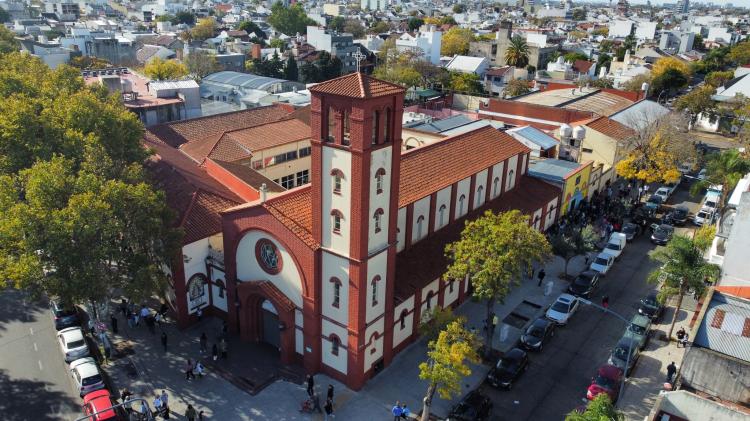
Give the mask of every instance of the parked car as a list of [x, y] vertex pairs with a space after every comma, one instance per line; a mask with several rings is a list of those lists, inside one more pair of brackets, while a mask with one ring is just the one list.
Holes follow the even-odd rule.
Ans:
[[85, 357], [73, 361], [70, 365], [70, 369], [71, 375], [75, 389], [78, 391], [81, 397], [91, 392], [105, 388], [104, 380], [94, 359], [90, 357]]
[[653, 194], [646, 202], [644, 207], [647, 209], [652, 209], [650, 210], [658, 211], [663, 203], [664, 201], [662, 197], [655, 194]]
[[579, 304], [578, 300], [575, 296], [568, 294], [562, 293], [547, 311], [545, 317], [550, 320], [559, 325], [566, 325], [578, 308]]
[[612, 255], [605, 253], [601, 253], [596, 256], [590, 266], [590, 269], [597, 272], [604, 277], [614, 263], [614, 258]]
[[705, 224], [711, 224], [713, 220], [714, 211], [710, 208], [704, 207], [698, 212], [696, 214], [693, 221], [695, 225], [699, 226], [703, 226]]
[[621, 231], [626, 237], [626, 241], [631, 241], [641, 233], [641, 229], [640, 226], [632, 222], [628, 222], [623, 224]]
[[588, 387], [586, 396], [588, 400], [592, 400], [600, 394], [607, 393], [613, 403], [617, 401], [622, 380], [623, 373], [622, 369], [612, 365], [607, 364], [598, 368], [596, 375], [592, 377], [590, 386]]
[[627, 243], [627, 239], [626, 235], [620, 232], [615, 232], [611, 234], [609, 241], [602, 251], [604, 253], [612, 255], [616, 259], [621, 255]]
[[654, 224], [652, 228], [651, 242], [658, 245], [666, 245], [671, 239], [673, 235], [674, 231], [674, 227], [670, 225], [666, 224], [662, 224], [658, 225]]
[[57, 335], [59, 345], [64, 355], [65, 361], [67, 363], [90, 355], [88, 346], [82, 331], [80, 327], [71, 327], [59, 331]]
[[490, 384], [495, 387], [500, 387], [508, 389], [512, 388], [513, 384], [518, 378], [528, 367], [528, 354], [524, 351], [518, 348], [513, 348], [504, 355], [491, 370], [488, 375], [487, 379]]
[[572, 295], [580, 297], [589, 298], [598, 285], [599, 279], [599, 273], [592, 270], [587, 270], [578, 274], [578, 275], [568, 288], [568, 292]]
[[118, 413], [119, 411], [111, 407], [114, 405], [109, 391], [105, 389], [101, 389], [89, 393], [84, 396], [82, 408], [85, 415], [89, 417], [87, 421], [112, 421], [121, 419]]
[[649, 317], [639, 314], [635, 314], [632, 319], [629, 326], [627, 327], [623, 336], [629, 338], [636, 340], [640, 349], [643, 350], [648, 342], [651, 326], [651, 320]]
[[529, 350], [536, 350], [541, 351], [545, 342], [554, 336], [555, 324], [549, 320], [540, 317], [533, 322], [526, 330], [520, 339], [521, 346]]
[[681, 226], [685, 224], [688, 218], [689, 213], [689, 209], [686, 207], [681, 205], [674, 208], [672, 212], [670, 212], [671, 216], [670, 217], [674, 225]]
[[677, 188], [679, 185], [681, 181], [681, 178], [679, 178], [676, 182], [672, 183], [668, 183], [661, 187], [667, 188], [669, 191], [669, 196], [671, 196]]
[[50, 306], [52, 315], [55, 325], [55, 329], [59, 331], [70, 327], [79, 326], [81, 323], [77, 307], [70, 305], [63, 305], [59, 300], [50, 300]]
[[[640, 355], [640, 349], [636, 340], [632, 338], [624, 337], [620, 339], [608, 358], [608, 363], [617, 367], [623, 370], [625, 376], [628, 376], [631, 372], [637, 361]], [[630, 354], [629, 360], [628, 358], [628, 354]]]
[[657, 300], [657, 295], [654, 291], [647, 296], [640, 300], [640, 305], [638, 311], [639, 314], [644, 315], [648, 317], [653, 321], [658, 320], [663, 312], [663, 307], [661, 303]]
[[661, 202], [664, 203], [667, 201], [671, 193], [671, 192], [670, 188], [666, 187], [659, 187], [653, 195], [653, 196], [657, 196], [661, 198]]
[[466, 396], [455, 406], [451, 410], [446, 421], [482, 421], [489, 418], [493, 405], [490, 399], [477, 390], [474, 390]]

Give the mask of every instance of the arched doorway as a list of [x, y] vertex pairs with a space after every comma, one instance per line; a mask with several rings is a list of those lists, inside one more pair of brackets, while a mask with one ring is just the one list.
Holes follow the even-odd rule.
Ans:
[[295, 305], [272, 283], [268, 281], [239, 282], [237, 289], [238, 298], [240, 303], [239, 312], [239, 330], [242, 339], [246, 341], [267, 343], [279, 349], [282, 364], [291, 364], [294, 358], [295, 346], [295, 326], [294, 319]]
[[280, 348], [280, 341], [279, 318], [278, 313], [273, 304], [268, 300], [264, 300], [261, 305], [261, 310], [260, 315], [262, 320], [261, 325], [262, 329], [261, 340], [277, 348]]

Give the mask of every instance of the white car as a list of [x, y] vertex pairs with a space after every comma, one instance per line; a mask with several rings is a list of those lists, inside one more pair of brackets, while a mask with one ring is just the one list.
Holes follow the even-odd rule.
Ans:
[[612, 266], [614, 262], [615, 258], [610, 254], [603, 252], [596, 256], [590, 266], [590, 269], [596, 271], [602, 276], [606, 275], [606, 274]]
[[79, 393], [81, 397], [91, 392], [105, 388], [104, 380], [94, 359], [90, 357], [78, 359], [70, 363], [70, 370], [74, 387]]
[[698, 180], [701, 181], [705, 180], [706, 178], [706, 169], [701, 169], [698, 174], [697, 177]]
[[698, 226], [702, 226], [707, 223], [710, 224], [712, 220], [714, 212], [711, 208], [707, 207], [703, 207], [694, 217], [694, 224]]
[[671, 191], [669, 187], [661, 187], [652, 195], [654, 196], [658, 196], [662, 198], [662, 203], [665, 203], [669, 197], [671, 193]]
[[627, 237], [625, 233], [616, 232], [611, 234], [610, 238], [602, 253], [612, 255], [616, 259], [621, 255], [627, 243]]
[[563, 325], [567, 324], [570, 318], [578, 308], [579, 303], [577, 297], [565, 293], [560, 295], [557, 299], [547, 311], [545, 317], [550, 320], [559, 325]]
[[90, 355], [88, 346], [84, 337], [83, 332], [80, 327], [71, 327], [59, 331], [57, 335], [59, 345], [65, 357], [65, 361], [69, 363], [70, 362]]

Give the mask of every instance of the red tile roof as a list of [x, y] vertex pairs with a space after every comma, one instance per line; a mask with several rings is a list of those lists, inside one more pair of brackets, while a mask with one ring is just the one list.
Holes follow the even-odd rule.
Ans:
[[618, 122], [607, 117], [601, 117], [585, 124], [586, 126], [616, 140], [626, 140], [636, 136], [636, 132], [630, 128]]
[[226, 139], [237, 143], [247, 148], [252, 152], [283, 145], [293, 142], [310, 138], [311, 132], [310, 126], [299, 120], [293, 119], [289, 119], [260, 125], [250, 128], [237, 130], [225, 133], [218, 143], [220, 144]]
[[[481, 116], [500, 121], [516, 120], [521, 121], [526, 121], [525, 125], [539, 126], [536, 122], [525, 120], [518, 118], [514, 119], [514, 117], [522, 117], [547, 121], [555, 123], [570, 123], [594, 117], [593, 113], [589, 112], [565, 109], [528, 103], [493, 98], [489, 100], [489, 104], [487, 106], [480, 104], [479, 112]], [[494, 113], [509, 115], [509, 117], [492, 115], [483, 113], [487, 111]], [[541, 122], [541, 124], [550, 124]]]
[[576, 60], [573, 64], [573, 69], [581, 73], [587, 73], [591, 67], [595, 64], [592, 62], [584, 60]]
[[511, 70], [511, 66], [503, 66], [505, 67], [495, 68], [489, 69], [486, 73], [486, 75], [491, 76], [502, 76], [510, 70]]
[[320, 83], [309, 88], [309, 92], [328, 94], [354, 98], [371, 98], [404, 93], [405, 89], [401, 86], [387, 82], [359, 73], [353, 73]]
[[528, 152], [529, 148], [510, 136], [490, 126], [443, 139], [431, 144], [404, 152], [401, 158], [399, 207], [402, 207], [474, 174], [514, 155]]
[[246, 165], [218, 160], [212, 160], [218, 165], [248, 185], [259, 191], [263, 183], [266, 184], [267, 191], [276, 193], [286, 191], [284, 188], [262, 174]]
[[480, 216], [489, 209], [496, 213], [516, 209], [529, 216], [547, 204], [560, 194], [560, 190], [556, 187], [528, 176], [522, 176], [514, 189], [489, 202], [478, 209], [474, 210], [461, 220], [452, 223], [406, 250], [398, 254], [396, 260], [396, 274], [395, 293], [397, 300], [401, 301], [406, 299], [416, 291], [443, 275], [448, 265], [448, 261], [444, 253], [445, 245], [458, 240], [465, 225], [463, 221], [473, 220]]
[[267, 200], [262, 205], [273, 216], [289, 229], [308, 246], [313, 249], [317, 249], [320, 245], [316, 242], [312, 235], [312, 209], [311, 186], [312, 185], [308, 184], [301, 187], [293, 189]]

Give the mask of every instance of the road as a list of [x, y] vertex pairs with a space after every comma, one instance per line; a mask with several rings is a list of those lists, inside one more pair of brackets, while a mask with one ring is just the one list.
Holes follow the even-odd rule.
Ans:
[[26, 303], [24, 294], [16, 291], [2, 291], [0, 295], [0, 397], [0, 418], [7, 421], [25, 420], [46, 421], [72, 420], [81, 416], [80, 407], [80, 398], [75, 394], [67, 375], [66, 366], [56, 341], [55, 331], [49, 310], [45, 305]]
[[[510, 391], [498, 390], [485, 384], [483, 388], [494, 403], [492, 420], [561, 420], [572, 410], [584, 404], [586, 391], [592, 377], [598, 367], [606, 363], [610, 352], [625, 330], [625, 325], [622, 321], [595, 308], [582, 306], [567, 325], [557, 329], [555, 335], [542, 352], [530, 354], [530, 366]], [[647, 256], [656, 247], [649, 242], [648, 234], [644, 233], [628, 245], [621, 256], [603, 280], [591, 300], [599, 303], [604, 295], [609, 296], [609, 308], [629, 319], [637, 312], [638, 301], [650, 292], [655, 290], [655, 286], [646, 282], [647, 275], [658, 265]], [[632, 375], [628, 382], [636, 384], [653, 383], [653, 394], [658, 393], [658, 386], [662, 380], [659, 368], [668, 364], [653, 360], [652, 353], [646, 351], [640, 358]], [[681, 184], [668, 201], [668, 205], [687, 205], [692, 214], [697, 211], [698, 204], [688, 193], [688, 183]], [[635, 415], [628, 411], [629, 419], [643, 419], [651, 407], [645, 402]], [[695, 229], [689, 221], [684, 228], [677, 228], [677, 233]], [[652, 339], [647, 350], [661, 346]]]

